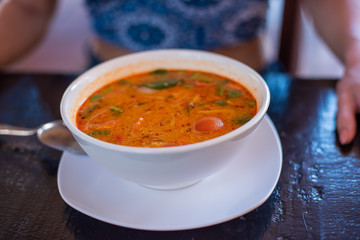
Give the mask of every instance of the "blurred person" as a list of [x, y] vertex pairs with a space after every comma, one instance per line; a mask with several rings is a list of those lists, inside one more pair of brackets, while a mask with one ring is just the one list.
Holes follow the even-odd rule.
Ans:
[[[93, 64], [132, 52], [152, 49], [175, 48], [201, 49], [219, 53], [241, 61], [258, 71], [266, 68], [261, 40], [269, 0], [148, 0], [85, 0], [95, 37], [91, 40], [91, 60]], [[357, 129], [355, 115], [360, 112], [360, 2], [356, 0], [300, 0], [301, 4], [312, 19], [318, 33], [344, 65], [345, 69], [344, 76], [338, 81], [336, 89], [338, 100], [337, 127], [339, 138], [341, 144], [348, 144], [354, 139]], [[56, 0], [1, 0], [0, 5], [0, 66], [4, 66], [22, 57], [37, 45], [45, 34], [57, 5]]]

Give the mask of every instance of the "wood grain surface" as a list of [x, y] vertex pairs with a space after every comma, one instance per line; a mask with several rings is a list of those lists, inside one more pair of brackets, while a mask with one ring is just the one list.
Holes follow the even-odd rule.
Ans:
[[[18, 137], [0, 136], [0, 239], [360, 239], [360, 140], [358, 135], [354, 142], [346, 146], [340, 146], [337, 139], [335, 124], [336, 110], [336, 97], [334, 89], [336, 81], [329, 79], [308, 80], [294, 79], [285, 74], [269, 73], [264, 76], [270, 88], [272, 98], [268, 113], [277, 128], [283, 146], [283, 164], [282, 171], [278, 184], [270, 198], [262, 205], [248, 214], [218, 225], [192, 230], [163, 232], [134, 230], [105, 223], [87, 216], [66, 205], [60, 196], [57, 186], [57, 169], [61, 153], [43, 146], [35, 137]], [[36, 127], [46, 122], [60, 118], [59, 105], [63, 91], [76, 76], [44, 74], [9, 74], [1, 73], [0, 78], [0, 122], [25, 127]]]

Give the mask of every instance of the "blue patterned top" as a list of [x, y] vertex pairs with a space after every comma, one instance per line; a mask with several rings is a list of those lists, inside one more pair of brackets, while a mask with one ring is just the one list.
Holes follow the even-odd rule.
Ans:
[[167, 48], [179, 48], [202, 49], [207, 50], [248, 40], [257, 35], [264, 25], [266, 13], [268, 6], [268, 0], [86, 0], [86, 4], [89, 9], [90, 16], [93, 29], [99, 37], [115, 45], [129, 49], [133, 51]]

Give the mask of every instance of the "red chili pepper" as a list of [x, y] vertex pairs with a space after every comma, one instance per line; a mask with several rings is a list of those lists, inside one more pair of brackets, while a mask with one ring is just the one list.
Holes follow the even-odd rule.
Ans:
[[122, 141], [122, 137], [120, 135], [116, 135], [115, 138], [117, 142], [117, 143], [121, 143]]

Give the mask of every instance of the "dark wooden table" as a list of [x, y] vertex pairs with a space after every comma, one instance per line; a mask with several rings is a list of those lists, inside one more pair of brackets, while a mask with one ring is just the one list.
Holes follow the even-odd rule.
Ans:
[[[269, 73], [265, 77], [269, 85], [272, 96], [271, 105], [268, 113], [275, 125], [281, 138], [283, 149], [283, 168], [278, 184], [269, 199], [259, 207], [246, 215], [218, 225], [192, 230], [164, 232], [134, 230], [105, 223], [87, 216], [68, 206], [61, 198], [57, 186], [57, 168], [61, 153], [41, 145], [35, 137], [18, 137], [0, 136], [0, 239], [360, 239], [360, 139], [358, 135], [352, 145], [340, 146], [337, 139], [335, 126], [336, 106], [336, 96], [334, 90], [336, 80], [308, 80], [294, 79], [280, 73]], [[75, 76], [30, 74], [4, 74], [0, 75], [0, 122], [19, 126], [36, 127], [46, 122], [60, 118], [59, 105], [62, 93]]]

